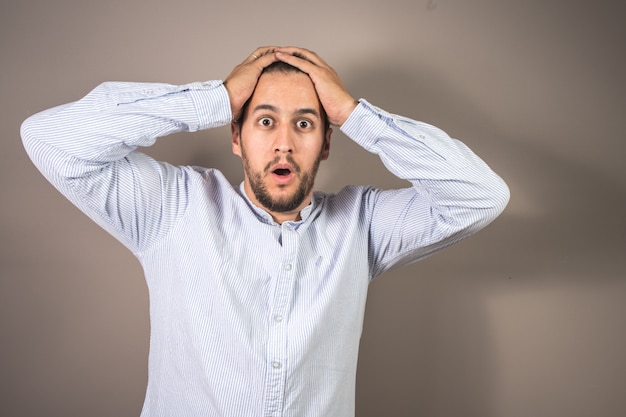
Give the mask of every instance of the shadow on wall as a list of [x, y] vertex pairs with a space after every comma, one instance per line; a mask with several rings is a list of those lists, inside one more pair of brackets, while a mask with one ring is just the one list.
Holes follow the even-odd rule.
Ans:
[[[502, 216], [488, 228], [445, 252], [380, 278], [371, 287], [359, 364], [357, 410], [360, 417], [385, 415], [406, 416], [426, 415], [441, 416], [457, 415], [483, 417], [521, 414], [505, 408], [516, 401], [502, 400], [499, 385], [504, 377], [498, 358], [502, 357], [492, 330], [493, 318], [487, 307], [491, 296], [526, 290], [560, 292], [618, 283], [626, 269], [622, 251], [626, 247], [625, 226], [626, 192], [619, 182], [583, 167], [574, 161], [547, 152], [525, 139], [529, 132], [498, 129], [484, 110], [453, 90], [436, 75], [424, 72], [409, 74], [385, 62], [386, 69], [369, 71], [364, 67], [359, 69], [356, 76], [345, 78], [350, 91], [389, 111], [434, 124], [462, 140], [488, 162], [509, 184], [512, 194], [510, 205]], [[398, 185], [398, 181], [390, 177], [380, 163], [346, 164], [342, 162], [359, 150], [347, 141], [334, 141], [331, 159], [326, 168], [334, 173], [329, 177], [347, 178], [357, 183], [369, 182], [382, 187]], [[561, 387], [552, 400], [554, 404], [528, 404], [528, 411], [545, 415], [548, 408], [564, 416], [577, 402], [565, 400], [569, 389]], [[555, 391], [548, 379], [534, 381], [536, 386], [518, 386], [527, 393]], [[559, 132], [546, 131], [543, 140], [569, 142], [586, 138], [559, 137]], [[538, 359], [534, 364], [539, 375], [555, 365]], [[576, 370], [580, 362], [560, 364]], [[580, 401], [593, 402], [580, 392]], [[606, 384], [607, 380], [599, 379], [597, 384]], [[611, 407], [610, 402], [596, 407]], [[547, 331], [557, 335], [557, 328]]]
[[[370, 292], [360, 354], [357, 388], [357, 415], [361, 417], [386, 415], [403, 416], [429, 415], [434, 416], [462, 415], [467, 416], [493, 416], [491, 397], [494, 387], [494, 373], [488, 323], [480, 301], [481, 294], [466, 279], [481, 279], [481, 267], [459, 268], [460, 264], [470, 261], [487, 264], [490, 241], [483, 235], [481, 241], [475, 238], [458, 246], [466, 249], [483, 246], [482, 259], [466, 259], [462, 252], [449, 250], [412, 266], [388, 273], [373, 283]], [[456, 136], [450, 129], [456, 125], [459, 132], [466, 121], [473, 122], [474, 136], [480, 138], [478, 143], [468, 134], [458, 135], [472, 148], [488, 143], [491, 138], [478, 135], [485, 117], [472, 117], [468, 112], [476, 111], [465, 99], [461, 99], [443, 83], [431, 74], [419, 73], [408, 74], [399, 69], [402, 65], [391, 65], [385, 61], [385, 69], [369, 71], [364, 67], [358, 70], [355, 76], [346, 78], [346, 84], [353, 93], [388, 111], [433, 124]], [[392, 177], [377, 160], [366, 164], [350, 164], [349, 173], [343, 173], [347, 167], [340, 163], [359, 150], [351, 143], [348, 150], [336, 149], [331, 169], [359, 183], [366, 182], [385, 188], [404, 185]], [[495, 154], [486, 160], [498, 160]]]

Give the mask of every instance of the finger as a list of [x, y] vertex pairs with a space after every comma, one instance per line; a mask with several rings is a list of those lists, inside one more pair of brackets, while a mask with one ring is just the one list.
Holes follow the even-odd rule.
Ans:
[[316, 53], [307, 49], [298, 47], [281, 47], [276, 49], [276, 52], [284, 54], [295, 57], [302, 60], [307, 61], [321, 67], [328, 67], [328, 64]]
[[256, 49], [248, 56], [244, 62], [247, 63], [253, 62], [272, 53], [278, 48], [274, 46], [267, 46], [265, 47], [260, 47]]
[[286, 52], [278, 51], [275, 54], [277, 59], [293, 66], [310, 75], [314, 72], [320, 67], [306, 57], [304, 58]]

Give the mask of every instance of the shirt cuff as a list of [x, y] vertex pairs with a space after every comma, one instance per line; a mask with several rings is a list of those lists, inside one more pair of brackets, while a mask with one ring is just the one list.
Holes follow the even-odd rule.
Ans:
[[360, 99], [359, 103], [344, 123], [340, 128], [341, 131], [358, 144], [368, 151], [373, 152], [374, 146], [381, 135], [382, 131], [388, 127], [391, 116], [383, 110], [372, 105], [364, 99]]
[[215, 80], [189, 84], [188, 86], [191, 99], [195, 107], [197, 113], [199, 130], [219, 127], [230, 123], [232, 119], [232, 115], [229, 95], [222, 81]]

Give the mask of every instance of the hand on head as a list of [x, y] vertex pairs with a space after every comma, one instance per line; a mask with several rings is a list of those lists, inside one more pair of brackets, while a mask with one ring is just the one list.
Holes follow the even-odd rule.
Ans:
[[315, 87], [317, 94], [331, 124], [339, 126], [343, 124], [354, 109], [358, 103], [347, 91], [336, 71], [314, 52], [302, 48], [294, 47], [285, 47], [275, 49], [275, 54], [278, 59], [298, 68], [309, 75]]
[[241, 110], [245, 103], [252, 94], [264, 68], [276, 61], [282, 61], [300, 69], [310, 77], [315, 87], [317, 94], [331, 124], [336, 125], [342, 125], [356, 106], [357, 102], [347, 91], [335, 70], [315, 53], [306, 49], [295, 47], [280, 47], [271, 46], [258, 48], [240, 64], [236, 66], [224, 82], [230, 98], [233, 120], [239, 120]]
[[277, 47], [262, 47], [257, 49], [251, 54], [240, 64], [236, 66], [225, 80], [224, 83], [229, 95], [233, 118], [235, 121], [239, 119], [241, 110], [244, 105], [253, 92], [260, 76], [264, 68], [277, 60], [276, 56], [274, 52]]

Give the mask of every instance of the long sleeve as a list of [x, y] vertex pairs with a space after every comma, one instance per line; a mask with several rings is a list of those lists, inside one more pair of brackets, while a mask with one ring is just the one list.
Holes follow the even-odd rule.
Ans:
[[465, 145], [459, 141], [451, 138], [443, 131], [431, 125], [388, 113], [362, 99], [360, 103], [341, 129], [346, 135], [367, 150], [378, 155], [389, 171], [398, 177], [409, 181], [413, 186], [407, 189], [383, 191], [378, 190], [370, 195], [368, 202], [370, 217], [370, 258], [374, 277], [387, 270], [416, 261], [456, 242], [483, 228], [503, 211], [509, 200], [509, 190], [505, 182]]
[[21, 130], [24, 146], [34, 163], [51, 183], [78, 207], [135, 253], [142, 250], [170, 228], [185, 210], [187, 203], [184, 170], [154, 160], [135, 149], [153, 145], [157, 138], [183, 131], [194, 131], [224, 125], [232, 119], [227, 92], [219, 80], [178, 86], [152, 83], [125, 83], [113, 82], [103, 83], [80, 100], [44, 111], [28, 118], [23, 124]]

